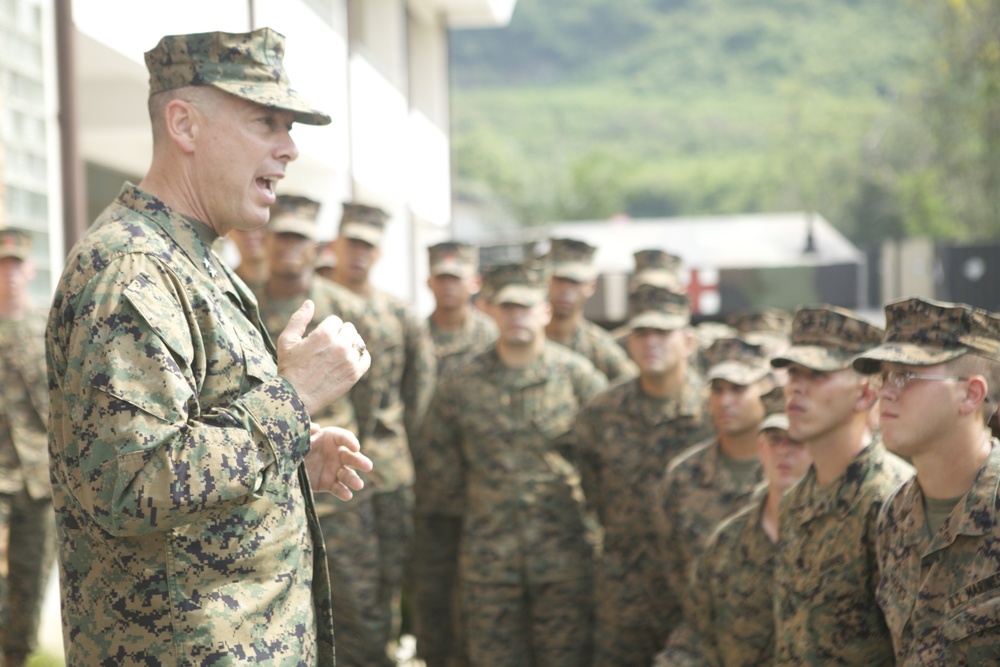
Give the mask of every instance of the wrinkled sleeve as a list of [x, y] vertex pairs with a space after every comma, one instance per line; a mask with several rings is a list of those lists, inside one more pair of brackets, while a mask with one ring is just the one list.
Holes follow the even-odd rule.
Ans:
[[[126, 255], [109, 264], [72, 299], [61, 303], [50, 324], [50, 362], [52, 366], [53, 426], [59, 430], [53, 452], [59, 475], [83, 510], [104, 530], [115, 536], [138, 535], [172, 529], [195, 521], [226, 503], [239, 503], [268, 491], [283, 495], [310, 445], [308, 412], [290, 384], [277, 376], [272, 355], [246, 355], [231, 338], [223, 355], [207, 354], [205, 337], [178, 278], [157, 260], [141, 255]], [[210, 374], [235, 373], [231, 396], [214, 396], [204, 401], [200, 390]], [[243, 360], [244, 369], [218, 362], [228, 357]]]

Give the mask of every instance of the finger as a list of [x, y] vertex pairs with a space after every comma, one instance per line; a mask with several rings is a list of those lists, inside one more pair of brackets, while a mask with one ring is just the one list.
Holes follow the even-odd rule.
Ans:
[[357, 470], [364, 472], [370, 472], [373, 468], [373, 462], [368, 457], [361, 453], [342, 449], [340, 453], [340, 460], [342, 466]]
[[311, 444], [316, 445], [318, 441], [322, 440], [321, 445], [326, 446], [338, 446], [354, 452], [360, 451], [360, 444], [355, 434], [348, 430], [338, 427], [323, 427], [312, 432], [311, 440]]
[[317, 331], [321, 329], [333, 336], [341, 332], [345, 326], [344, 321], [336, 315], [329, 315], [321, 321], [317, 327]]
[[338, 482], [345, 487], [353, 491], [359, 491], [364, 488], [364, 480], [358, 475], [356, 471], [348, 467], [342, 467], [337, 474], [337, 482]]
[[283, 331], [279, 336], [279, 340], [288, 343], [294, 343], [301, 340], [306, 329], [313, 318], [315, 310], [315, 306], [312, 300], [307, 299], [300, 307], [290, 318]]

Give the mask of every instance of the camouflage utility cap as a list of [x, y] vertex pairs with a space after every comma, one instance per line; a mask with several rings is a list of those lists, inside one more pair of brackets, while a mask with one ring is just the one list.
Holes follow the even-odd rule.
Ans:
[[709, 367], [706, 378], [709, 382], [717, 379], [745, 387], [766, 377], [770, 372], [764, 348], [736, 337], [716, 339], [705, 352], [705, 357]]
[[293, 233], [317, 241], [317, 221], [320, 203], [303, 196], [287, 195], [279, 195], [271, 209], [270, 220], [266, 229], [272, 233]]
[[815, 371], [832, 372], [850, 368], [853, 357], [881, 342], [883, 330], [845, 309], [833, 306], [822, 306], [813, 308], [801, 308], [796, 311], [792, 326], [791, 347], [771, 360], [771, 365], [780, 368], [796, 363]]
[[31, 256], [32, 237], [31, 233], [25, 230], [16, 228], [4, 228], [0, 230], [0, 258], [5, 258], [12, 257], [25, 260]]
[[550, 242], [550, 249], [546, 258], [553, 277], [581, 283], [589, 282], [596, 279], [598, 271], [593, 265], [593, 258], [596, 248], [583, 241], [564, 238], [552, 238]]
[[888, 304], [885, 309], [887, 327], [882, 344], [864, 352], [853, 361], [854, 368], [865, 375], [879, 371], [882, 362], [921, 366], [936, 365], [970, 353], [1000, 361], [1000, 316], [965, 304], [928, 301], [916, 297]]
[[339, 230], [339, 235], [348, 239], [360, 240], [373, 246], [379, 246], [384, 230], [385, 224], [389, 217], [388, 213], [382, 209], [371, 205], [353, 202], [344, 202], [343, 209]]
[[773, 389], [761, 397], [765, 412], [765, 417], [760, 426], [758, 432], [768, 429], [777, 429], [788, 430], [789, 426], [789, 421], [786, 412], [786, 401], [783, 387], [778, 386]]
[[249, 33], [235, 33], [215, 32], [164, 36], [156, 46], [144, 55], [150, 78], [150, 95], [168, 90], [190, 86], [210, 86], [263, 106], [293, 112], [296, 122], [313, 125], [326, 125], [332, 121], [329, 115], [312, 107], [293, 90], [282, 62], [285, 49], [285, 39], [283, 35], [269, 28], [262, 28]]
[[491, 269], [484, 279], [484, 289], [490, 296], [490, 301], [495, 304], [513, 304], [528, 307], [533, 306], [544, 301], [545, 297], [542, 274], [540, 270], [521, 264], [504, 264]]
[[431, 276], [448, 275], [458, 277], [463, 277], [478, 270], [478, 248], [464, 243], [453, 241], [447, 241], [428, 247], [429, 268]]
[[644, 283], [629, 295], [629, 308], [631, 317], [627, 325], [630, 330], [645, 328], [666, 331], [673, 331], [690, 325], [690, 300], [688, 295], [663, 287]]
[[681, 285], [681, 274], [682, 258], [662, 250], [656, 249], [647, 249], [634, 252], [635, 270], [630, 281], [630, 291], [642, 284], [649, 284], [672, 289], [679, 289]]

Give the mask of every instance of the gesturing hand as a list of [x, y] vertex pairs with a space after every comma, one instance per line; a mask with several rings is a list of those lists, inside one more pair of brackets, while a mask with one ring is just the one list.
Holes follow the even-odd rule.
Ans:
[[306, 470], [314, 490], [328, 492], [345, 502], [353, 497], [353, 491], [359, 491], [365, 486], [357, 471], [367, 472], [372, 470], [373, 462], [360, 452], [360, 445], [355, 435], [348, 430], [336, 427], [322, 427], [312, 424], [311, 447], [305, 459]]

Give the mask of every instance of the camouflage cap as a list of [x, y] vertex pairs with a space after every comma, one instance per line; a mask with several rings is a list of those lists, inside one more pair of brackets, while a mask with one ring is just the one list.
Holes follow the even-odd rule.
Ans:
[[532, 267], [521, 264], [504, 264], [492, 268], [484, 278], [484, 292], [489, 295], [490, 302], [494, 304], [503, 304], [507, 303], [529, 307], [545, 301], [545, 291], [542, 272]]
[[779, 385], [760, 397], [764, 407], [765, 417], [759, 427], [758, 431], [762, 431], [773, 428], [776, 429], [788, 430], [789, 426], [789, 421], [786, 412], [786, 401], [783, 388]]
[[679, 290], [682, 284], [681, 275], [682, 258], [660, 249], [646, 249], [637, 251], [633, 255], [635, 262], [635, 270], [630, 280], [630, 290], [635, 290], [640, 284], [650, 284], [671, 289]]
[[313, 125], [325, 125], [331, 122], [330, 115], [313, 108], [292, 89], [282, 62], [285, 49], [285, 36], [269, 28], [263, 28], [247, 33], [214, 32], [164, 36], [154, 48], [144, 54], [150, 77], [150, 96], [163, 91], [190, 86], [210, 86], [263, 106], [292, 112], [296, 122]]
[[721, 380], [742, 386], [749, 385], [766, 377], [771, 372], [763, 346], [753, 344], [737, 337], [716, 339], [705, 351], [705, 360], [709, 367], [706, 377], [707, 381]]
[[786, 310], [775, 308], [766, 308], [760, 311], [736, 314], [730, 318], [730, 324], [742, 334], [759, 333], [788, 336], [791, 332], [793, 318], [791, 313]]
[[552, 238], [550, 242], [550, 249], [545, 258], [552, 277], [568, 280], [580, 283], [589, 282], [596, 279], [598, 272], [593, 263], [593, 257], [597, 248], [579, 240], [564, 238]]
[[860, 354], [853, 361], [854, 368], [865, 375], [879, 371], [882, 362], [921, 366], [936, 365], [970, 353], [1000, 361], [1000, 316], [965, 304], [930, 301], [918, 298], [910, 298], [889, 304], [885, 308], [887, 326], [885, 336], [881, 344]]
[[21, 229], [8, 227], [0, 230], [0, 258], [6, 258], [11, 257], [26, 260], [31, 256], [32, 241], [33, 239], [32, 235], [29, 231]]
[[381, 208], [371, 205], [355, 202], [344, 202], [339, 231], [339, 235], [345, 238], [359, 240], [374, 246], [379, 246], [384, 230], [385, 224], [389, 217], [388, 213]]
[[279, 195], [276, 199], [275, 204], [271, 206], [270, 220], [266, 228], [269, 233], [293, 233], [313, 240], [317, 240], [318, 227], [317, 222], [320, 203], [304, 196], [288, 195]]
[[811, 308], [801, 308], [796, 311], [792, 325], [791, 346], [782, 353], [771, 360], [771, 365], [780, 368], [796, 363], [816, 371], [829, 372], [850, 368], [854, 356], [876, 345], [881, 341], [883, 330], [846, 309], [828, 305]]
[[459, 277], [463, 277], [478, 270], [478, 248], [465, 243], [454, 241], [447, 241], [428, 247], [429, 269], [431, 276], [447, 275]]
[[690, 298], [686, 294], [660, 286], [644, 283], [629, 295], [629, 308], [631, 316], [627, 325], [630, 331], [643, 328], [671, 331], [683, 328], [690, 324]]

